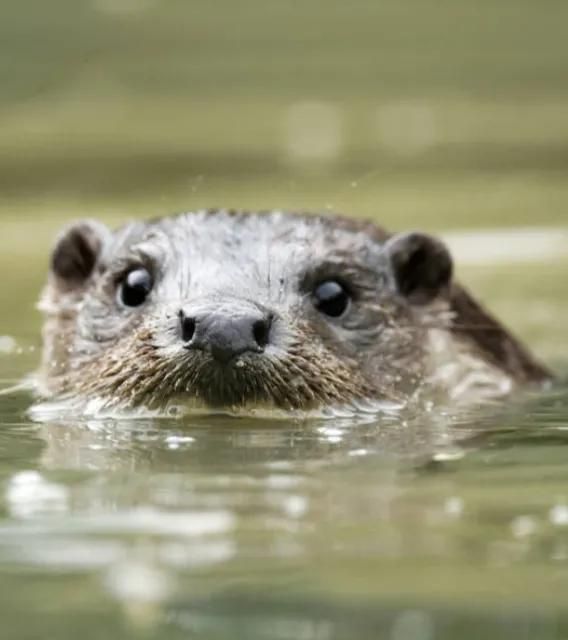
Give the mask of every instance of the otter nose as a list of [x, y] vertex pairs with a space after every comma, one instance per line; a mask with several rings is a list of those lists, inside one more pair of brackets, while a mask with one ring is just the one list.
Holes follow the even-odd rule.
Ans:
[[233, 358], [245, 352], [262, 352], [268, 343], [271, 323], [271, 316], [255, 311], [235, 313], [227, 311], [216, 311], [193, 315], [186, 315], [182, 310], [180, 314], [182, 338], [188, 349], [197, 349], [209, 351], [214, 359], [222, 363], [227, 363]]

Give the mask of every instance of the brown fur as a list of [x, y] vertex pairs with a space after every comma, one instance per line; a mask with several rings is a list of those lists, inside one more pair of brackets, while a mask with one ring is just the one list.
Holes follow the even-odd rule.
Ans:
[[[403, 401], [420, 393], [448, 391], [437, 386], [466, 385], [468, 399], [479, 400], [467, 382], [472, 371], [484, 380], [482, 387], [507, 388], [551, 379], [551, 373], [529, 354], [528, 350], [458, 284], [446, 281], [452, 274], [441, 262], [449, 260], [442, 244], [426, 237], [393, 236], [371, 223], [340, 217], [309, 216], [295, 214], [206, 211], [127, 226], [112, 234], [94, 223], [81, 223], [64, 232], [56, 246], [51, 271], [41, 305], [46, 315], [43, 365], [39, 377], [41, 395], [81, 399], [102, 398], [105, 405], [162, 407], [173, 401], [187, 400], [217, 407], [267, 404], [285, 409], [309, 409], [374, 400]], [[243, 301], [270, 309], [277, 319], [268, 349], [260, 356], [247, 354], [225, 367], [217, 366], [208, 353], [183, 350], [179, 336], [179, 309], [184, 305], [201, 308], [236, 307]], [[356, 292], [350, 313], [340, 320], [325, 318], [315, 311], [310, 300], [310, 283], [329, 278], [350, 282]], [[147, 263], [155, 272], [157, 281], [149, 304], [140, 309], [123, 309], [116, 301], [116, 291], [128, 267]], [[433, 337], [441, 335], [450, 347], [434, 358], [431, 353]], [[438, 376], [444, 357], [456, 359], [450, 375]], [[415, 245], [422, 249], [420, 267], [413, 266], [405, 252], [415, 252]], [[406, 288], [400, 283], [405, 268], [414, 270]]]

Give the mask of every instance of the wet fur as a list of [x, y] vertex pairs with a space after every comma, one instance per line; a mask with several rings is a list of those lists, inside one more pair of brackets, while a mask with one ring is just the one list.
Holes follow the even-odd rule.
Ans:
[[[102, 398], [105, 405], [162, 407], [172, 402], [193, 401], [216, 407], [266, 404], [285, 409], [306, 410], [323, 406], [353, 404], [370, 398], [403, 401], [423, 393], [433, 397], [442, 395], [468, 401], [504, 394], [519, 384], [539, 383], [551, 378], [550, 373], [458, 284], [452, 283], [427, 302], [414, 303], [398, 291], [385, 250], [390, 235], [376, 225], [340, 217], [306, 216], [298, 214], [203, 211], [123, 227], [112, 235], [97, 229], [103, 247], [92, 273], [82, 284], [63, 279], [52, 270], [39, 307], [45, 312], [43, 364], [39, 376], [40, 395], [81, 399]], [[220, 368], [206, 353], [184, 350], [179, 340], [178, 313], [181, 305], [236, 305], [242, 300], [271, 309], [278, 317], [271, 346], [262, 357], [245, 354], [229, 367]], [[357, 293], [353, 312], [341, 322], [329, 321], [313, 310], [309, 293], [310, 283], [331, 276], [353, 283]], [[122, 275], [135, 264], [149, 264], [159, 281], [151, 303], [143, 308], [125, 311], [116, 305], [116, 287]]]

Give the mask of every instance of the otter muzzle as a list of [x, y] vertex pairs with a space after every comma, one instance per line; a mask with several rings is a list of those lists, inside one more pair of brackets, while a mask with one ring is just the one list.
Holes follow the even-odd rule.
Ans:
[[258, 353], [263, 352], [269, 341], [271, 321], [270, 316], [252, 308], [250, 311], [240, 311], [220, 310], [191, 315], [182, 311], [180, 314], [182, 338], [187, 349], [195, 349], [209, 352], [213, 359], [224, 365], [245, 352]]

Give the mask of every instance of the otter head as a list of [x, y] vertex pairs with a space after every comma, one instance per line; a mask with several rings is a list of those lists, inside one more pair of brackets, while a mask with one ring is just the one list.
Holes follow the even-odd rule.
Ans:
[[188, 401], [220, 408], [266, 404], [285, 409], [307, 409], [358, 402], [365, 399], [399, 399], [413, 392], [422, 380], [427, 362], [423, 335], [434, 314], [444, 314], [453, 265], [444, 245], [429, 236], [415, 233], [389, 237], [377, 227], [340, 218], [314, 217], [280, 213], [254, 214], [204, 211], [143, 223], [132, 223], [114, 232], [93, 221], [79, 222], [64, 230], [53, 251], [50, 275], [41, 306], [45, 312], [43, 388], [49, 394], [102, 399], [107, 405], [162, 407], [171, 402]]

